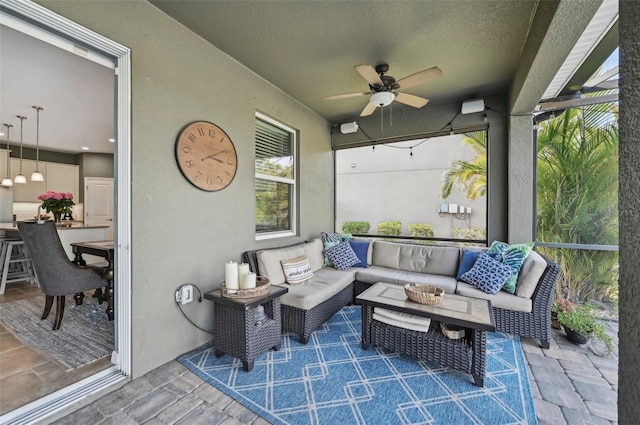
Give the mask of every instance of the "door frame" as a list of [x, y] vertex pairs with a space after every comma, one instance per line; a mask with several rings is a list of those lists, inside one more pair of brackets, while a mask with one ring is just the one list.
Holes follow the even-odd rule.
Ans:
[[115, 216], [116, 264], [114, 282], [116, 286], [115, 297], [116, 312], [115, 323], [115, 350], [112, 356], [114, 366], [17, 409], [0, 417], [0, 423], [17, 424], [48, 422], [64, 416], [77, 408], [90, 403], [99, 397], [124, 384], [130, 380], [132, 360], [131, 353], [131, 187], [131, 56], [130, 49], [88, 29], [31, 1], [17, 0], [0, 0], [0, 11], [36, 26], [47, 32], [54, 33], [78, 42], [113, 61], [115, 65], [115, 92], [116, 100], [115, 123], [117, 139], [115, 154]]

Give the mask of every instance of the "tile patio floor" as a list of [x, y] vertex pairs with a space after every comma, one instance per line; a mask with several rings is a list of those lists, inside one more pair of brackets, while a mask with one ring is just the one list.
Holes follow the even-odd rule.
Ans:
[[[173, 424], [188, 425], [211, 424], [244, 424], [259, 425], [268, 423], [229, 397], [214, 388], [189, 371], [176, 361], [171, 361], [94, 402], [56, 421], [55, 425], [79, 424], [122, 425], [137, 424], [154, 425]], [[614, 352], [607, 357], [599, 357], [590, 352], [589, 348], [574, 345], [567, 341], [563, 331], [554, 330], [554, 338], [548, 351], [540, 349], [537, 340], [523, 339], [523, 347], [529, 366], [529, 373], [539, 425], [582, 425], [617, 424], [618, 355], [617, 346], [618, 323], [610, 320], [607, 324], [615, 343]]]

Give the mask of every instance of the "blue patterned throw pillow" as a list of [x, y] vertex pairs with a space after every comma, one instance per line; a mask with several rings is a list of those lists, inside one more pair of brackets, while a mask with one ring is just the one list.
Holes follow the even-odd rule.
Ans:
[[323, 241], [325, 253], [325, 261], [324, 266], [329, 267], [333, 267], [334, 265], [331, 260], [326, 254], [326, 250], [337, 245], [341, 242], [346, 240], [350, 240], [353, 238], [351, 234], [342, 234], [334, 232], [321, 232], [321, 240]]
[[360, 262], [360, 261], [348, 241], [344, 241], [339, 244], [326, 250], [325, 249], [325, 253], [330, 259], [337, 270], [343, 270], [356, 264]]
[[472, 268], [461, 276], [461, 280], [476, 286], [484, 292], [490, 294], [495, 294], [501, 289], [507, 280], [512, 276], [513, 272], [512, 268], [492, 258], [487, 253], [481, 253]]
[[524, 262], [534, 246], [534, 242], [510, 245], [504, 242], [498, 241], [494, 241], [489, 249], [487, 253], [493, 253], [497, 254], [496, 260], [512, 268], [513, 272], [512, 276], [506, 281], [503, 289], [511, 293], [515, 293], [518, 275]]

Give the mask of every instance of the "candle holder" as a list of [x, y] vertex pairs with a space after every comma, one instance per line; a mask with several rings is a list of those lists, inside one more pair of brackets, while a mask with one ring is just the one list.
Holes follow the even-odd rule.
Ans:
[[222, 282], [220, 286], [221, 294], [223, 297], [232, 298], [251, 298], [261, 296], [269, 293], [270, 287], [269, 279], [264, 277], [256, 277], [256, 287], [251, 289], [236, 289], [228, 290], [226, 286], [226, 282]]

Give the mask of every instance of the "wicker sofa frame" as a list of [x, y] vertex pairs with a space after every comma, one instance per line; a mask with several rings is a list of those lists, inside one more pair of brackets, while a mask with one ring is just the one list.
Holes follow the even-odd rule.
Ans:
[[[543, 256], [548, 265], [539, 281], [532, 298], [532, 312], [525, 312], [493, 307], [496, 331], [532, 338], [539, 339], [542, 348], [548, 349], [552, 338], [551, 325], [551, 306], [554, 296], [556, 283], [561, 275], [560, 265]], [[310, 310], [304, 310], [288, 306], [282, 304], [282, 332], [292, 332], [299, 335], [302, 342], [306, 344], [311, 334], [315, 330], [344, 306], [352, 303], [355, 297], [371, 286], [371, 284], [355, 280], [353, 283], [337, 294]], [[243, 260], [250, 265], [250, 270], [259, 274], [257, 258], [257, 250], [243, 252]], [[281, 249], [305, 243], [305, 241], [284, 247], [276, 247], [267, 249]]]
[[[497, 332], [502, 332], [527, 337], [539, 339], [542, 348], [547, 349], [549, 348], [552, 335], [551, 330], [551, 306], [555, 290], [555, 286], [561, 274], [561, 267], [556, 263], [543, 256], [548, 265], [539, 281], [535, 291], [532, 297], [532, 312], [523, 312], [493, 307], [496, 329]], [[363, 282], [355, 281], [354, 285], [355, 297], [373, 285]]]
[[[308, 310], [301, 309], [287, 305], [281, 304], [281, 309], [282, 331], [295, 333], [300, 336], [300, 340], [304, 344], [308, 343], [310, 337], [313, 332], [343, 307], [352, 303], [353, 299], [354, 287], [352, 283], [333, 296], [314, 307]], [[250, 270], [260, 275], [257, 258], [257, 252], [262, 250], [251, 250], [243, 253], [243, 261], [249, 264]], [[272, 249], [281, 249], [287, 247], [277, 247]], [[300, 244], [288, 245], [295, 246]]]

